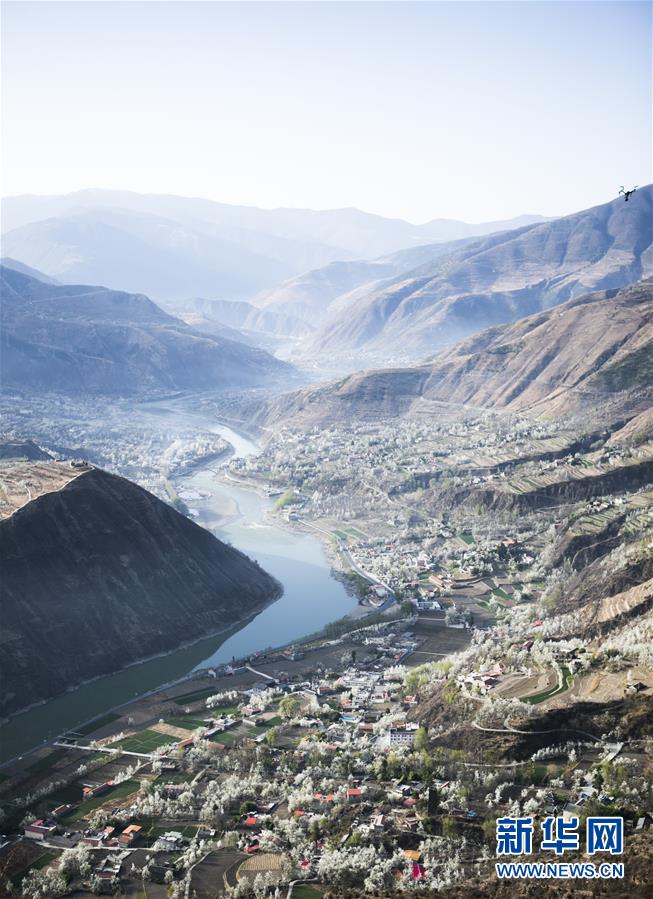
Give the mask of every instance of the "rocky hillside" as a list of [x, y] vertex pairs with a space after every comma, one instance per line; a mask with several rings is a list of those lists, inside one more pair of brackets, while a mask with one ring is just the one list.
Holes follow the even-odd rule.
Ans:
[[[473, 238], [465, 238], [460, 240], [416, 246], [370, 261], [336, 261], [286, 281], [273, 290], [265, 292], [255, 298], [255, 302], [266, 312], [281, 314], [310, 325], [311, 332], [329, 316], [336, 317], [346, 309], [354, 309], [370, 294], [387, 282], [422, 265], [433, 262], [473, 242]], [[303, 336], [303, 332], [296, 329], [292, 336]]]
[[385, 354], [386, 358], [413, 359], [452, 343], [486, 327], [515, 320], [556, 305], [593, 290], [620, 287], [653, 273], [652, 240], [653, 186], [639, 189], [627, 204], [621, 198], [574, 215], [491, 236], [378, 285], [325, 323], [309, 348], [314, 353], [346, 353], [354, 349]]
[[163, 311], [145, 296], [120, 292], [101, 287], [50, 285], [9, 268], [0, 267], [0, 289], [2, 296], [2, 345], [1, 376], [4, 387], [77, 393], [85, 392], [121, 395], [135, 395], [164, 391], [252, 386], [288, 377], [293, 369], [264, 351], [220, 336], [201, 334]]
[[557, 414], [601, 404], [614, 395], [646, 393], [653, 385], [653, 278], [624, 288], [600, 291], [568, 302], [561, 307], [521, 320], [513, 325], [490, 329], [435, 357], [424, 390], [426, 396], [482, 406], [505, 407], [515, 411]]
[[357, 416], [363, 418], [426, 414], [430, 403], [457, 403], [543, 415], [554, 415], [606, 408], [615, 418], [650, 406], [653, 386], [653, 278], [624, 288], [600, 291], [572, 300], [557, 308], [521, 320], [517, 323], [488, 329], [419, 366], [362, 372], [328, 385], [307, 389], [272, 400], [261, 416], [266, 423], [307, 424]]
[[279, 595], [280, 585], [245, 555], [227, 545], [137, 485], [95, 468], [84, 467], [62, 488], [39, 495], [0, 522], [0, 607], [3, 626], [0, 644], [0, 676], [4, 687], [0, 714], [4, 715], [55, 695], [87, 679], [118, 670], [127, 664], [229, 627], [255, 613]]

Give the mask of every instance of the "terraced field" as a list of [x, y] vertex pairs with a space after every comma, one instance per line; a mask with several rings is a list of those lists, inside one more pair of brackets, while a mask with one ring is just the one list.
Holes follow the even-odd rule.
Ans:
[[592, 535], [600, 532], [622, 512], [615, 507], [599, 512], [595, 512], [589, 515], [582, 516], [577, 519], [570, 530], [573, 535]]
[[562, 677], [560, 681], [554, 686], [546, 690], [532, 696], [522, 697], [522, 701], [529, 704], [538, 704], [569, 689], [573, 684], [574, 678], [568, 668], [561, 666]]
[[633, 537], [642, 534], [644, 531], [653, 527], [653, 503], [651, 507], [643, 509], [627, 521], [623, 529], [623, 533]]

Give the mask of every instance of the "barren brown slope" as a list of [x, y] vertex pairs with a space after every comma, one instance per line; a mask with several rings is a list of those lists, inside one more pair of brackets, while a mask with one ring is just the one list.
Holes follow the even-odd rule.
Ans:
[[611, 394], [636, 391], [653, 386], [653, 279], [618, 290], [601, 291], [569, 302], [560, 308], [524, 319], [511, 326], [489, 330], [436, 357], [423, 388], [423, 395], [430, 398], [469, 403], [480, 406], [505, 407], [517, 411], [540, 411], [547, 414], [562, 413], [603, 402]]
[[647, 408], [631, 419], [622, 427], [613, 433], [608, 443], [610, 445], [616, 445], [621, 443], [628, 444], [638, 444], [653, 437], [653, 406]]
[[259, 418], [266, 424], [292, 424], [321, 423], [351, 417], [367, 418], [424, 414], [430, 411], [429, 403], [452, 403], [548, 415], [595, 409], [605, 403], [622, 416], [650, 405], [653, 382], [653, 279], [648, 279], [625, 288], [597, 292], [510, 325], [489, 329], [418, 366], [361, 372], [334, 383], [289, 394], [272, 401]]

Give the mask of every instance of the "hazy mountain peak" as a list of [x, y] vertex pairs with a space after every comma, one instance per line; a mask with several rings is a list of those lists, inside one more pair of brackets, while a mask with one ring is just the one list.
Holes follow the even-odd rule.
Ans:
[[55, 279], [36, 269], [23, 263], [18, 260], [3, 256], [0, 260], [0, 264], [6, 268], [10, 269], [28, 276], [35, 278], [44, 283], [53, 285], [61, 283]]
[[283, 208], [263, 209], [221, 203], [205, 199], [98, 189], [89, 189], [58, 196], [18, 196], [5, 198], [2, 203], [4, 252], [63, 281], [101, 283], [117, 288], [147, 293], [156, 299], [179, 300], [197, 294], [225, 300], [246, 299], [285, 280], [334, 261], [372, 259], [421, 244], [480, 235], [500, 227], [512, 227], [511, 221], [478, 225], [436, 219], [423, 226], [401, 220], [368, 213], [353, 207], [323, 210]]
[[198, 332], [162, 310], [146, 296], [85, 285], [49, 285], [9, 268], [0, 268], [0, 290], [2, 294], [2, 382], [5, 387], [52, 390], [68, 393], [84, 392], [129, 395], [160, 392], [164, 390], [213, 389], [259, 385], [292, 375], [293, 369], [263, 350], [222, 337]]

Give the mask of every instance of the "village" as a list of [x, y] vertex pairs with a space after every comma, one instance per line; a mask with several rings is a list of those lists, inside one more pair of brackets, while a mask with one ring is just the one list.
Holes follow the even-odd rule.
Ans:
[[[518, 603], [536, 601], [542, 596], [553, 544], [565, 535], [579, 540], [600, 538], [603, 531], [618, 528], [628, 539], [653, 525], [653, 498], [648, 473], [653, 463], [653, 448], [649, 441], [634, 450], [578, 436], [577, 430], [557, 431], [550, 424], [488, 414], [476, 417], [470, 415], [436, 424], [410, 421], [334, 425], [308, 435], [283, 431], [268, 442], [260, 454], [222, 463], [229, 476], [255, 485], [277, 498], [274, 512], [294, 527], [303, 527], [320, 536], [330, 550], [336, 567], [350, 572], [365, 604], [381, 604], [388, 595], [417, 602], [419, 609], [445, 613], [449, 624], [484, 626]], [[623, 481], [608, 493], [596, 490], [596, 479], [618, 477]], [[561, 503], [546, 500], [546, 490], [568, 493], [568, 501]], [[370, 596], [369, 581], [379, 584], [377, 597]]]
[[[518, 758], [506, 763], [496, 749], [494, 730], [523, 728], [535, 706], [508, 694], [520, 661], [532, 666], [527, 637], [533, 621], [516, 621], [508, 651], [495, 630], [449, 626], [418, 599], [383, 620], [361, 626], [338, 637], [314, 641], [198, 673], [192, 681], [130, 705], [57, 739], [52, 746], [5, 768], [0, 786], [5, 820], [0, 861], [8, 895], [58, 896], [77, 884], [76, 895], [217, 896], [319, 896], [331, 885], [359, 885], [366, 890], [440, 888], [473, 871], [483, 872], [492, 856], [496, 816], [518, 813], [582, 815], [585, 809], [619, 805], [633, 834], [646, 831], [652, 820], [646, 802], [653, 780], [646, 742], [568, 734], [571, 739], [538, 747], [534, 735]], [[426, 686], [440, 688], [445, 715], [470, 716], [479, 739], [464, 750], [448, 748], [437, 739], [442, 726], [423, 714]], [[579, 653], [560, 642], [539, 641], [551, 663], [572, 668]], [[632, 693], [649, 686], [632, 682]], [[532, 695], [537, 704], [550, 696]]]
[[[205, 669], [67, 731], [35, 752], [14, 760], [0, 770], [0, 883], [8, 896], [39, 897], [110, 895], [148, 897], [281, 897], [315, 899], [330, 891], [392, 892], [438, 890], [488, 874], [495, 856], [496, 819], [503, 815], [562, 815], [584, 821], [588, 814], [622, 814], [635, 846], [650, 836], [653, 806], [652, 738], [641, 725], [640, 701], [653, 690], [651, 646], [646, 625], [624, 613], [649, 600], [642, 589], [592, 608], [574, 599], [619, 573], [644, 564], [653, 544], [653, 493], [639, 474], [650, 462], [650, 443], [628, 449], [515, 417], [467, 414], [462, 419], [342, 425], [300, 436], [285, 430], [268, 441], [260, 454], [231, 458], [217, 434], [156, 429], [134, 435], [133, 458], [113, 459], [173, 503], [193, 497], [169, 492], [164, 481], [192, 467], [194, 456], [214, 458], [216, 476], [252, 486], [268, 500], [272, 519], [319, 536], [335, 570], [357, 596], [363, 617], [349, 616], [300, 641]], [[588, 698], [615, 708], [598, 729], [587, 713], [567, 711]], [[592, 581], [584, 580], [585, 557], [600, 540], [608, 545]], [[110, 419], [101, 439], [105, 459], [110, 448]], [[64, 437], [50, 421], [50, 447]], [[165, 453], [165, 474], [152, 462]], [[614, 618], [615, 632], [600, 630]]]

